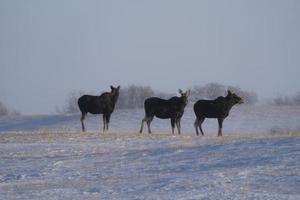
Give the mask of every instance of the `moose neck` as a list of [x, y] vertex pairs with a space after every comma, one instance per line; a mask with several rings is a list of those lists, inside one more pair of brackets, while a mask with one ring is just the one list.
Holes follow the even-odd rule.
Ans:
[[187, 102], [186, 97], [179, 97], [179, 99], [180, 103], [179, 103], [181, 111], [183, 112], [187, 104]]
[[187, 99], [186, 98], [186, 97], [181, 96], [180, 99], [184, 106], [186, 106]]
[[110, 93], [110, 96], [114, 105], [115, 105], [119, 95], [117, 94], [119, 93]]
[[236, 104], [233, 99], [230, 99], [227, 95], [226, 100], [226, 106], [229, 112], [229, 109], [230, 111], [232, 107]]

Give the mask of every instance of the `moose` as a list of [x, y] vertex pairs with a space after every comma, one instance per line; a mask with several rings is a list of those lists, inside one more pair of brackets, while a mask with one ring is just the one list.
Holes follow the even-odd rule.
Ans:
[[190, 96], [190, 90], [184, 92], [180, 89], [179, 88], [180, 97], [175, 96], [167, 100], [155, 97], [151, 97], [145, 100], [144, 105], [145, 112], [145, 116], [142, 121], [140, 131], [138, 132], [142, 133], [144, 124], [144, 122], [146, 122], [148, 127], [148, 132], [150, 135], [151, 131], [150, 125], [155, 115], [158, 118], [162, 119], [166, 119], [170, 118], [171, 120], [172, 134], [174, 134], [175, 124], [176, 124], [179, 135], [181, 132], [181, 118], [183, 115], [186, 104], [187, 105], [189, 94]]
[[227, 96], [225, 97], [220, 96], [214, 100], [198, 100], [194, 105], [194, 111], [196, 116], [196, 120], [194, 124], [196, 130], [196, 134], [199, 135], [198, 127], [199, 127], [202, 134], [204, 137], [204, 133], [201, 126], [205, 119], [206, 118], [217, 118], [219, 127], [218, 132], [218, 136], [222, 136], [222, 125], [224, 120], [229, 114], [230, 109], [236, 104], [240, 104], [243, 103], [243, 99], [229, 90], [227, 90]]
[[111, 92], [105, 92], [103, 93], [99, 96], [85, 95], [81, 96], [78, 100], [78, 105], [80, 110], [82, 114], [80, 120], [81, 120], [82, 130], [84, 133], [85, 129], [84, 122], [83, 122], [87, 114], [87, 113], [96, 114], [103, 114], [103, 132], [108, 131], [109, 124], [111, 115], [114, 110], [116, 102], [117, 102], [119, 95], [120, 86], [116, 87], [110, 86], [111, 90]]

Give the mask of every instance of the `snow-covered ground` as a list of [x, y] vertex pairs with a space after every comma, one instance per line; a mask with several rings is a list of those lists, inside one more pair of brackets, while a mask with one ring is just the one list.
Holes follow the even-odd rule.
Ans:
[[87, 118], [86, 123], [89, 132], [80, 133], [79, 115], [63, 116], [25, 116], [10, 118], [0, 118], [0, 199], [135, 199], [278, 199], [300, 200], [300, 107], [262, 107], [240, 106], [233, 109], [230, 116], [224, 122], [224, 137], [217, 137], [217, 120], [207, 120], [204, 124], [204, 128], [207, 134], [203, 137], [196, 137], [193, 127], [194, 116], [189, 107], [185, 113], [182, 124], [183, 135], [170, 135], [170, 125], [168, 120], [154, 120], [152, 129], [154, 133], [150, 135], [145, 133], [141, 135], [137, 133], [143, 114], [142, 110], [130, 110], [117, 111], [113, 114], [110, 133], [98, 133], [102, 125], [100, 116], [91, 116]]
[[300, 199], [300, 138], [298, 132], [291, 132], [287, 135], [283, 134], [265, 134], [246, 136], [242, 134], [233, 134], [223, 137], [207, 136], [203, 137], [189, 136], [173, 136], [164, 134], [140, 135], [132, 133], [107, 133], [99, 135], [98, 133], [58, 132], [19, 132], [15, 133], [1, 133], [0, 138], [0, 199], [158, 199], [295, 199]]

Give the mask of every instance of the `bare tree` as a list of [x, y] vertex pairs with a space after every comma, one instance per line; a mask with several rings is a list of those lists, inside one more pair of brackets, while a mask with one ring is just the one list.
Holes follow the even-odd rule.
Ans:
[[0, 101], [0, 116], [16, 115], [20, 115], [21, 114], [17, 111], [12, 109], [10, 109], [6, 106]]
[[203, 99], [214, 99], [218, 97], [219, 96], [224, 95], [225, 91], [226, 93], [226, 88], [225, 86], [218, 83], [208, 83], [207, 85], [201, 86], [197, 85], [193, 87], [192, 94], [192, 100]]
[[296, 95], [292, 96], [279, 96], [273, 99], [271, 103], [271, 104], [280, 106], [287, 105], [300, 105], [300, 90]]
[[281, 97], [278, 97], [274, 98], [272, 104], [275, 105], [281, 106], [286, 105], [292, 105], [292, 101], [290, 97], [284, 96], [286, 97], [279, 96]]
[[223, 94], [227, 91], [226, 90], [225, 86], [222, 85], [218, 83], [209, 83], [203, 86], [199, 86], [199, 85], [193, 87], [192, 94], [192, 100], [196, 101], [198, 99], [214, 99], [218, 97], [218, 96], [225, 95]]
[[147, 86], [142, 86], [130, 85], [130, 86], [122, 88], [121, 87], [119, 98], [117, 105], [118, 108], [130, 108], [128, 109], [135, 108], [142, 108], [144, 103], [144, 100], [149, 97], [154, 95], [154, 92], [151, 87]]
[[293, 100], [295, 105], [300, 105], [300, 91], [294, 96]]
[[83, 92], [81, 91], [73, 91], [69, 93], [66, 99], [66, 103], [65, 104], [61, 109], [57, 108], [57, 112], [62, 113], [68, 114], [77, 113], [79, 112], [78, 104], [77, 102], [79, 97], [83, 95]]
[[9, 115], [9, 112], [7, 107], [0, 101], [0, 116], [4, 116]]
[[226, 92], [226, 88], [225, 86], [218, 83], [209, 83], [205, 85], [205, 87], [206, 97], [210, 99], [214, 99], [225, 94]]
[[126, 109], [143, 108], [145, 99], [149, 98], [154, 96], [162, 98], [167, 99], [173, 96], [174, 96], [174, 94], [162, 92], [157, 92], [153, 90], [150, 86], [145, 86], [129, 85], [131, 86], [123, 87], [121, 88], [119, 98], [117, 105], [117, 108]]

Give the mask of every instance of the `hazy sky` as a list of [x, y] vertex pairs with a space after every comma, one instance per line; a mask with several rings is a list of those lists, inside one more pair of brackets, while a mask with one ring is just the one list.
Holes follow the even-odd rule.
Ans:
[[262, 99], [279, 95], [292, 95], [300, 90], [300, 0], [294, 0], [50, 0], [0, 0], [0, 101], [26, 114], [47, 113], [55, 112], [55, 107], [63, 104], [67, 95], [74, 90], [82, 90], [94, 95], [108, 89], [110, 84], [125, 86], [131, 84], [148, 85], [157, 90], [168, 92], [175, 92], [180, 88], [185, 89], [197, 84], [203, 84], [211, 82], [218, 82], [222, 84], [239, 86], [243, 89], [255, 91]]

